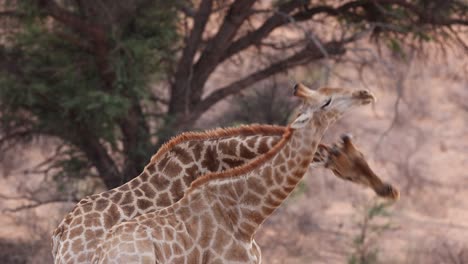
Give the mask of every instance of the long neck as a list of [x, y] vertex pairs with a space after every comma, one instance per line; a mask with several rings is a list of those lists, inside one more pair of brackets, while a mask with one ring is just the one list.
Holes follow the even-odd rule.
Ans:
[[197, 139], [182, 142], [171, 147], [164, 154], [153, 160], [139, 177], [121, 187], [141, 193], [152, 201], [151, 207], [154, 210], [171, 205], [181, 199], [192, 182], [200, 176], [208, 173], [219, 172], [240, 166], [262, 154], [269, 151], [281, 138], [281, 133], [286, 129], [283, 127], [276, 127], [272, 132], [261, 134], [240, 134], [227, 137], [207, 139], [201, 140]]
[[208, 181], [200, 183], [198, 187], [193, 185], [186, 198], [189, 202], [192, 195], [203, 196], [204, 201], [220, 225], [224, 225], [226, 230], [231, 230], [238, 239], [249, 241], [263, 222], [276, 208], [280, 206], [302, 178], [312, 161], [318, 144], [327, 127], [327, 122], [312, 122], [309, 126], [303, 129], [294, 131], [281, 148], [267, 161], [248, 172], [230, 177], [216, 177]]

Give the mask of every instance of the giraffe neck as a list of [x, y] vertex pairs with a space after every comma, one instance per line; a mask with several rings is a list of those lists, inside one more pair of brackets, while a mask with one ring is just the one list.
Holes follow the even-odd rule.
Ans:
[[[258, 228], [263, 222], [276, 208], [280, 206], [302, 178], [313, 159], [315, 151], [322, 136], [329, 124], [317, 116], [306, 128], [295, 131], [291, 129], [286, 132], [282, 139], [271, 151], [248, 164], [222, 173], [207, 175], [195, 181], [192, 186], [181, 201], [181, 208], [199, 208], [200, 211], [211, 210], [220, 225], [224, 225], [225, 230], [230, 230], [237, 239], [250, 241]], [[186, 210], [181, 210], [182, 214], [189, 212]]]

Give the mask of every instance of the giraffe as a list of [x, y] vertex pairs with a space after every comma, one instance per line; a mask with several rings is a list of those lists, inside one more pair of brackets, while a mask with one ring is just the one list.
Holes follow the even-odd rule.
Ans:
[[372, 188], [377, 195], [379, 196], [388, 198], [392, 200], [398, 200], [400, 195], [398, 189], [388, 183], [382, 181], [369, 166], [363, 154], [352, 142], [351, 135], [347, 134], [341, 135], [341, 144], [335, 144], [331, 147], [321, 144], [319, 145], [319, 149], [323, 149], [327, 154], [322, 156], [327, 157], [325, 161], [324, 167], [330, 169], [334, 175], [341, 179]]
[[[152, 157], [151, 161], [137, 178], [122, 186], [99, 194], [84, 198], [63, 220], [53, 234], [53, 255], [56, 263], [89, 263], [94, 249], [107, 230], [114, 225], [131, 219], [141, 214], [159, 209], [174, 203], [179, 200], [192, 181], [200, 175], [210, 172], [217, 172], [238, 166], [266, 152], [281, 139], [281, 135], [286, 131], [286, 127], [265, 125], [252, 125], [226, 129], [217, 129], [205, 132], [195, 132], [184, 133], [168, 142]], [[355, 159], [359, 151], [349, 152], [342, 150], [339, 152], [355, 158], [351, 158], [329, 161], [327, 167], [335, 167], [334, 174], [339, 167], [343, 174], [353, 178], [355, 182], [364, 181], [364, 185], [374, 188], [382, 185], [376, 184], [369, 186], [368, 182], [379, 183], [380, 179], [367, 171], [352, 171], [359, 167], [355, 166], [333, 164], [336, 162], [349, 161], [367, 164], [366, 160]], [[168, 162], [168, 158], [182, 167], [182, 171], [177, 175], [169, 175], [164, 164]], [[318, 153], [314, 161], [320, 161], [322, 158]], [[321, 163], [314, 162], [315, 165], [320, 167]], [[324, 144], [320, 146], [329, 150]], [[364, 179], [369, 177], [372, 181]]]
[[209, 173], [194, 180], [182, 199], [172, 205], [157, 211], [141, 215], [131, 220], [112, 227], [96, 250], [92, 263], [257, 263], [261, 263], [260, 249], [253, 240], [253, 236], [261, 224], [284, 200], [300, 181], [313, 159], [316, 148], [327, 127], [349, 109], [372, 102], [374, 98], [367, 90], [353, 92], [337, 88], [322, 88], [315, 92], [300, 84], [295, 86], [295, 95], [304, 99], [304, 108], [301, 113], [287, 129], [279, 142], [264, 154], [243, 165], [220, 172]]
[[[141, 212], [154, 211], [176, 202], [181, 198], [191, 181], [203, 173], [224, 170], [243, 163], [271, 149], [272, 145], [276, 144], [286, 130], [286, 127], [263, 125], [253, 125], [227, 129], [218, 129], [206, 132], [196, 133], [185, 133], [175, 138], [163, 146], [159, 152], [152, 158], [150, 163], [139, 177], [140, 185], [131, 182], [112, 190], [83, 199], [65, 218], [54, 233], [53, 242], [55, 263], [89, 263], [95, 247], [108, 229], [112, 226], [142, 214]], [[354, 171], [358, 166], [350, 166], [352, 161], [367, 164], [366, 160], [361, 160], [360, 152], [354, 149], [341, 149], [334, 147], [335, 151], [348, 158], [335, 159], [327, 161], [327, 167], [334, 170], [335, 175], [339, 169], [341, 175], [347, 175], [348, 179], [352, 178], [356, 181], [373, 188], [382, 186], [377, 184], [368, 185], [369, 182], [377, 183], [382, 182], [371, 170], [365, 171]], [[176, 159], [182, 152], [180, 148], [190, 152], [191, 157], [197, 157], [198, 163], [193, 160], [189, 163], [184, 163], [182, 172], [175, 176], [164, 175], [159, 168], [161, 163], [167, 162], [166, 158]], [[318, 167], [324, 164], [324, 159], [331, 147], [321, 144], [320, 148], [322, 153], [317, 152], [311, 167]], [[145, 204], [134, 199], [130, 204], [128, 194], [138, 198], [141, 191], [146, 197], [150, 198], [152, 203], [148, 210], [144, 209]], [[180, 179], [187, 179], [176, 185], [180, 190], [174, 188], [170, 182], [174, 182]], [[225, 165], [219, 167], [208, 165], [214, 162], [219, 163], [224, 160]], [[181, 163], [186, 160], [183, 155], [177, 162]], [[225, 146], [230, 146], [237, 151], [229, 151]], [[198, 167], [194, 170], [184, 168], [193, 168], [192, 162]], [[345, 161], [348, 163], [341, 165], [334, 163]], [[378, 195], [390, 197], [384, 193]], [[372, 180], [361, 179], [361, 177], [370, 179]], [[103, 205], [108, 201], [107, 207]], [[136, 210], [129, 209], [134, 206]], [[192, 145], [191, 149], [187, 145]]]

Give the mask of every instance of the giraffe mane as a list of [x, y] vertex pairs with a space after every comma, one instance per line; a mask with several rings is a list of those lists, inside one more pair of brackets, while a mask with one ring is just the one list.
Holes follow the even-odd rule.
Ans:
[[219, 128], [205, 131], [201, 132], [185, 132], [179, 135], [174, 137], [170, 140], [161, 146], [157, 153], [152, 156], [150, 161], [147, 167], [153, 165], [159, 158], [170, 150], [175, 146], [186, 141], [205, 140], [212, 139], [216, 139], [226, 137], [230, 137], [239, 135], [243, 136], [256, 135], [279, 135], [283, 134], [286, 130], [286, 128], [282, 126], [272, 125], [267, 125], [254, 124], [250, 125], [243, 125], [238, 127], [232, 128]]
[[204, 175], [192, 182], [192, 183], [187, 192], [188, 193], [209, 182], [220, 179], [226, 179], [231, 178], [242, 175], [259, 167], [274, 157], [285, 145], [290, 139], [292, 135], [293, 130], [290, 126], [286, 127], [287, 128], [282, 127], [283, 133], [281, 140], [267, 152], [257, 157], [251, 161], [247, 163], [237, 167], [227, 170], [221, 172], [209, 173]]

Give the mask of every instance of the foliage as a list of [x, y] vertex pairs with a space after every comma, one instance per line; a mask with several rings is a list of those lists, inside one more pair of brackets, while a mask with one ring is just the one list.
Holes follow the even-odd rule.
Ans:
[[[162, 3], [144, 10], [124, 27], [113, 29], [109, 32], [114, 48], [108, 55], [110, 67], [115, 74], [112, 83], [104, 83], [99, 71], [94, 52], [91, 48], [92, 43], [81, 42], [76, 45], [81, 40], [72, 38], [73, 34], [68, 28], [58, 25], [51, 28], [49, 20], [39, 12], [36, 5], [22, 5], [18, 7], [27, 14], [20, 22], [20, 30], [12, 36], [12, 42], [5, 46], [2, 51], [6, 57], [14, 58], [13, 70], [0, 71], [0, 101], [2, 114], [0, 119], [2, 132], [8, 137], [23, 134], [29, 137], [20, 137], [21, 140], [31, 140], [33, 135], [46, 135], [62, 138], [69, 146], [69, 151], [82, 151], [84, 143], [80, 139], [85, 135], [95, 137], [109, 146], [115, 154], [119, 152], [118, 146], [121, 139], [121, 132], [118, 127], [119, 121], [126, 116], [133, 100], [140, 101], [148, 97], [150, 89], [148, 83], [162, 78], [172, 63], [170, 55], [178, 38], [176, 27], [174, 9], [166, 9], [167, 4]], [[71, 155], [63, 155], [54, 163], [59, 175], [71, 175], [84, 176], [90, 173], [86, 165], [89, 161], [76, 153]], [[160, 23], [151, 23], [155, 19]]]
[[[37, 137], [53, 137], [65, 146], [61, 151], [53, 154], [45, 171], [53, 171], [57, 177], [80, 177], [97, 174], [110, 189], [138, 175], [158, 146], [178, 132], [192, 128], [198, 119], [213, 106], [232, 95], [237, 95], [253, 85], [296, 67], [324, 60], [340, 59], [351, 45], [366, 36], [397, 53], [404, 53], [406, 46], [423, 47], [425, 42], [435, 42], [443, 45], [454, 42], [466, 46], [459, 34], [468, 23], [466, 3], [457, 0], [403, 1], [309, 1], [283, 0], [261, 3], [253, 0], [237, 1], [165, 1], [131, 0], [123, 1], [103, 0], [99, 1], [8, 0], [1, 3], [0, 18], [2, 35], [0, 46], [0, 150], [4, 151], [21, 142], [28, 142]], [[267, 88], [244, 93], [245, 97], [233, 99], [237, 108], [231, 120], [235, 122], [260, 122], [285, 124], [291, 108], [280, 88]], [[241, 74], [232, 74], [231, 78], [207, 85], [211, 77], [220, 65], [235, 65]], [[292, 32], [279, 37], [276, 32]]]
[[270, 83], [272, 84], [266, 84], [262, 87], [253, 89], [243, 94], [234, 96], [230, 103], [232, 107], [226, 115], [222, 117], [221, 123], [228, 126], [238, 123], [246, 124], [257, 123], [281, 125], [287, 125], [290, 116], [298, 101], [291, 98], [291, 88], [286, 84]]
[[391, 216], [387, 210], [391, 203], [388, 203], [375, 201], [364, 209], [362, 218], [357, 225], [359, 232], [353, 239], [353, 252], [348, 260], [348, 264], [375, 264], [379, 263], [379, 250], [377, 244], [380, 235], [391, 228], [391, 225], [389, 221], [382, 222], [382, 218], [387, 218]]

